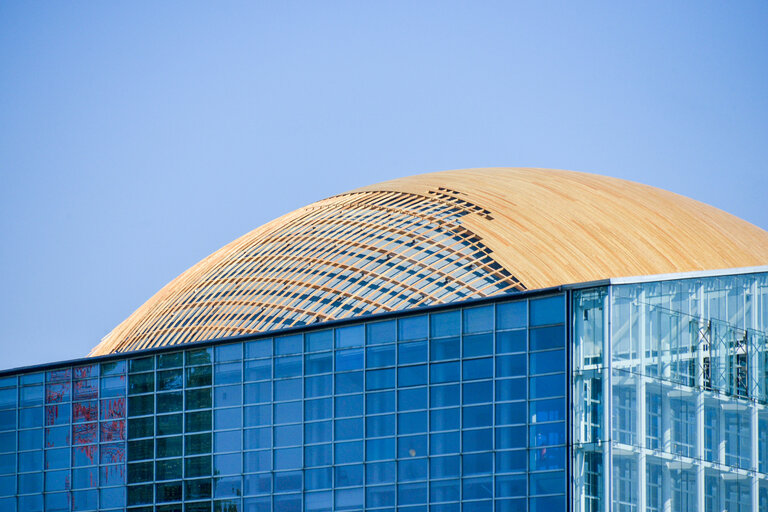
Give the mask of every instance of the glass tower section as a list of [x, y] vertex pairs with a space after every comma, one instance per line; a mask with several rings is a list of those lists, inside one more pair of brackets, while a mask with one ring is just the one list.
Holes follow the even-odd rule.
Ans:
[[[152, 511], [288, 512], [346, 510], [468, 512], [565, 510], [569, 494], [568, 397], [566, 293], [560, 293], [407, 313], [262, 336], [175, 349], [164, 349], [0, 375], [0, 510], [25, 512], [117, 510]], [[723, 419], [723, 435], [739, 438], [738, 427]]]
[[577, 290], [572, 293], [573, 490], [574, 510], [578, 512], [612, 511], [768, 511], [768, 352], [765, 341], [768, 330], [768, 273], [716, 277], [621, 284], [597, 288]]

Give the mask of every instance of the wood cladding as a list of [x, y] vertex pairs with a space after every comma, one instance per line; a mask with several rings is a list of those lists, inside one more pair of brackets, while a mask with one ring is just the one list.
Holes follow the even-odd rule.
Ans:
[[381, 183], [322, 200], [278, 218], [225, 246], [172, 281], [105, 337], [89, 354], [96, 355], [245, 334], [419, 306], [606, 278], [740, 267], [768, 264], [768, 232], [710, 206], [656, 188], [607, 177], [566, 171], [520, 168], [464, 169], [421, 175]]

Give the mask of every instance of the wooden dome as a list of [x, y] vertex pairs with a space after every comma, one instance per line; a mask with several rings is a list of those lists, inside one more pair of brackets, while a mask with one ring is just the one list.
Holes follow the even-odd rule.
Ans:
[[89, 354], [96, 355], [259, 332], [375, 313], [606, 278], [742, 267], [768, 264], [768, 233], [721, 210], [667, 191], [619, 179], [569, 171], [523, 168], [490, 168], [439, 172], [403, 178], [361, 188], [317, 202], [283, 216], [235, 240], [177, 277], [113, 330]]

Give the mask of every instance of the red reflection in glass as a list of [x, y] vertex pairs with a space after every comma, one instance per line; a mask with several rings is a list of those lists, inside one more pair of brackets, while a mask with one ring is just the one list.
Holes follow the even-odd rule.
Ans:
[[121, 463], [125, 462], [125, 443], [114, 443], [110, 444], [106, 444], [102, 445], [100, 463], [104, 464]]
[[62, 369], [54, 370], [47, 372], [46, 381], [49, 382], [67, 380], [71, 379], [71, 368], [66, 368]]
[[109, 399], [101, 400], [101, 420], [110, 419], [124, 418], [126, 414], [126, 398], [115, 398], [113, 399]]
[[125, 464], [119, 464], [121, 465], [103, 466], [100, 468], [101, 476], [101, 486], [124, 485], [125, 483]]
[[125, 439], [125, 420], [120, 420], [118, 421], [113, 421], [101, 422], [101, 442], [116, 441], [120, 441]]
[[73, 384], [73, 399], [78, 400], [96, 398], [98, 397], [98, 379], [92, 379], [88, 380], [76, 380]]
[[52, 425], [56, 424], [60, 414], [60, 410], [58, 405], [45, 406], [45, 425]]
[[77, 424], [72, 426], [73, 444], [89, 444], [98, 442], [98, 434], [97, 423], [88, 423], [84, 424]]
[[90, 366], [85, 366], [74, 368], [73, 375], [75, 379], [84, 379], [97, 376], [98, 374], [97, 370], [98, 366], [96, 365], [88, 365]]
[[91, 401], [89, 402], [81, 402], [73, 404], [73, 422], [94, 421], [98, 419], [98, 401]]
[[46, 385], [46, 395], [45, 399], [47, 403], [56, 403], [69, 400], [70, 394], [70, 382], [60, 382], [58, 383], [50, 383]]
[[73, 448], [73, 461], [75, 466], [93, 465], [97, 464], [96, 455], [97, 457], [97, 445], [90, 445], [86, 446], [78, 446]]

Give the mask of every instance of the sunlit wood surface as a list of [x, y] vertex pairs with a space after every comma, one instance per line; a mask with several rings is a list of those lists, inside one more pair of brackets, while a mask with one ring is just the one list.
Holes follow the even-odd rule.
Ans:
[[90, 356], [258, 332], [374, 313], [605, 278], [741, 267], [768, 264], [768, 232], [713, 207], [667, 191], [618, 179], [569, 171], [511, 168], [461, 170], [419, 175], [381, 183], [322, 200], [277, 219], [232, 242], [173, 280], [103, 339]]

